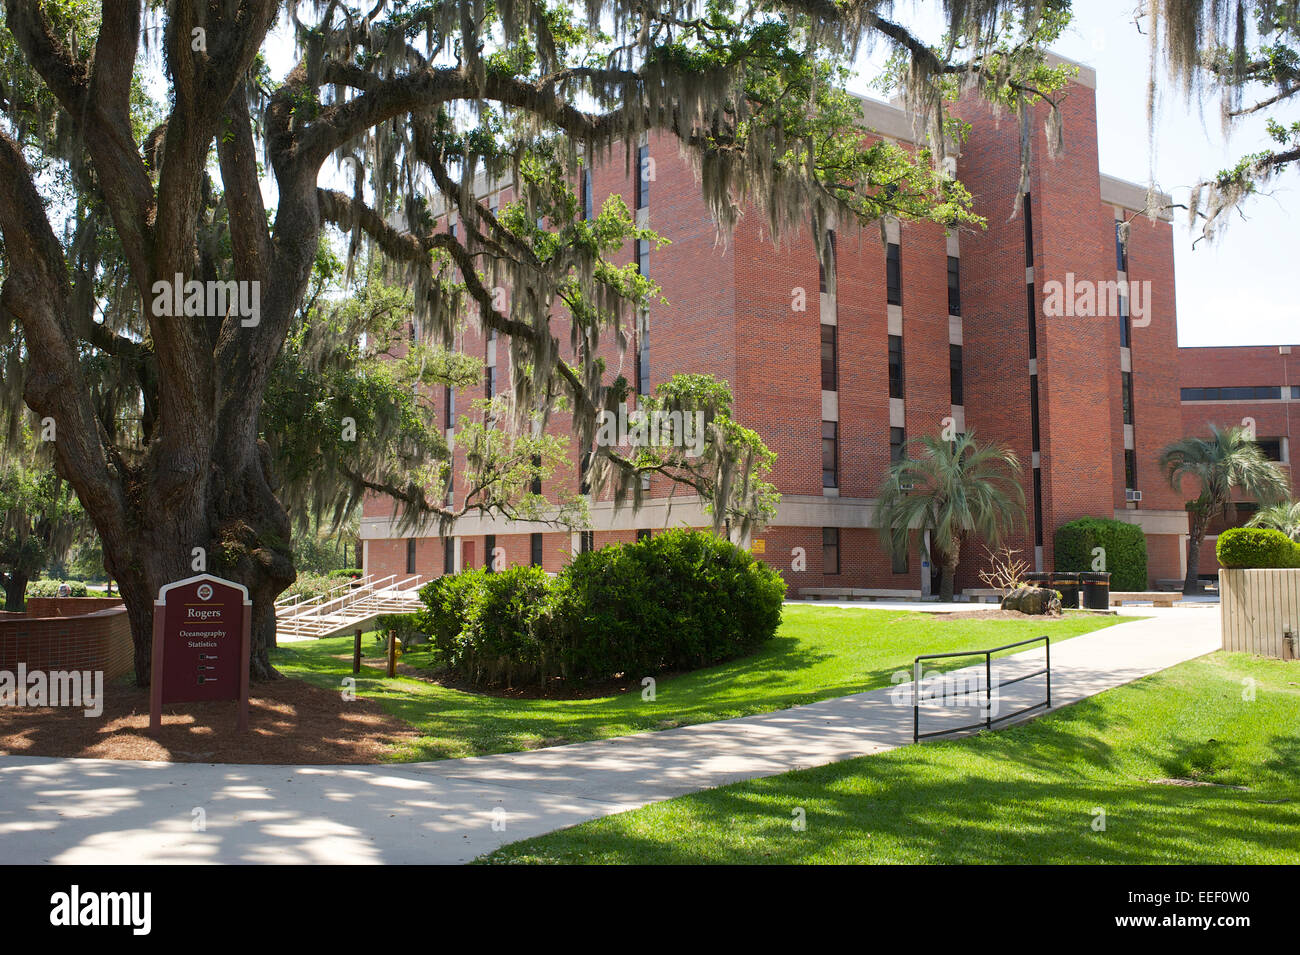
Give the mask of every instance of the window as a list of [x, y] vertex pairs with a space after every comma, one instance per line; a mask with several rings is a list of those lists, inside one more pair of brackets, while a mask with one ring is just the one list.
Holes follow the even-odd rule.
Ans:
[[590, 220], [594, 218], [594, 202], [592, 178], [590, 170], [584, 170], [582, 176], [582, 196], [583, 220]]
[[902, 301], [901, 288], [901, 251], [898, 243], [887, 243], [887, 304], [901, 305]]
[[411, 574], [416, 574], [416, 540], [413, 538], [407, 538], [406, 559], [406, 573]]
[[[1282, 386], [1240, 386], [1231, 387], [1181, 388], [1180, 395], [1182, 401], [1225, 401], [1248, 400], [1280, 400], [1282, 396]], [[1300, 390], [1292, 385], [1292, 397], [1300, 397]]]
[[650, 163], [648, 146], [641, 146], [638, 150], [635, 196], [637, 209], [648, 208], [648, 199], [650, 179]]
[[587, 476], [590, 464], [590, 460], [592, 452], [588, 449], [580, 454], [579, 465], [579, 493], [585, 495], [590, 493], [591, 489]]
[[649, 272], [649, 266], [650, 244], [648, 240], [636, 240], [636, 259], [638, 272], [643, 276], [648, 276]]
[[1126, 348], [1131, 347], [1131, 325], [1128, 307], [1128, 302], [1126, 297], [1122, 295], [1118, 298], [1120, 330], [1120, 342], [1121, 346]]
[[486, 398], [490, 399], [496, 394], [496, 368], [493, 366], [488, 366], [485, 370], [485, 394]]
[[839, 529], [834, 527], [824, 527], [822, 532], [823, 556], [823, 573], [829, 575], [840, 575], [840, 544]]
[[580, 538], [579, 545], [581, 553], [587, 553], [594, 550], [594, 531], [587, 530], [580, 532]]
[[1125, 484], [1126, 488], [1131, 490], [1137, 488], [1136, 467], [1136, 453], [1134, 449], [1125, 449], [1124, 454], [1125, 478]]
[[1270, 461], [1282, 463], [1282, 438], [1257, 438], [1256, 442], [1264, 456]]
[[823, 391], [837, 391], [837, 328], [833, 325], [821, 324], [821, 387]]
[[490, 573], [496, 571], [495, 562], [496, 540], [496, 535], [485, 535], [484, 558], [484, 567], [486, 571]]
[[530, 536], [530, 565], [536, 567], [541, 567], [543, 564], [543, 535], [540, 533], [532, 533]]
[[445, 386], [445, 393], [444, 418], [444, 429], [452, 429], [455, 425], [455, 394], [454, 389], [450, 386]]
[[891, 398], [903, 399], [904, 394], [903, 340], [901, 336], [889, 335], [888, 342], [889, 394]]
[[947, 256], [948, 307], [948, 314], [956, 316], [961, 316], [960, 291], [960, 258], [953, 256]]
[[1115, 223], [1115, 239], [1117, 270], [1123, 272], [1128, 272], [1128, 260], [1126, 244], [1124, 237], [1124, 222], [1117, 220]]
[[963, 367], [962, 345], [950, 344], [949, 348], [950, 358], [950, 383], [951, 405], [964, 405]]
[[1034, 535], [1036, 547], [1042, 547], [1044, 540], [1042, 496], [1042, 473], [1040, 468], [1033, 468], [1033, 495], [1035, 528]]
[[637, 371], [637, 392], [641, 395], [648, 395], [650, 391], [650, 385], [649, 381], [650, 371], [648, 320], [648, 316], [643, 315], [638, 330]]
[[443, 554], [443, 574], [450, 574], [455, 572], [455, 538], [451, 537], [444, 537]]
[[1036, 333], [1036, 317], [1037, 313], [1034, 283], [1027, 283], [1028, 346], [1030, 359], [1035, 359], [1037, 354]]
[[[826, 245], [825, 254], [829, 259], [832, 270], [836, 269], [836, 255], [835, 232], [828, 230], [826, 234]], [[821, 293], [828, 293], [828, 284], [825, 264], [819, 258], [819, 285]]]
[[[539, 473], [535, 473], [530, 483], [530, 492], [535, 495], [540, 495], [542, 492], [542, 480]], [[540, 469], [542, 462], [541, 455], [533, 455], [531, 458], [531, 466], [535, 469]]]
[[890, 458], [891, 464], [899, 462], [904, 458], [906, 441], [905, 429], [898, 427], [890, 427]]
[[836, 422], [822, 421], [822, 450], [823, 488], [838, 488], [838, 427]]
[[899, 553], [895, 553], [891, 555], [891, 572], [894, 574], [905, 574], [909, 572], [910, 568], [910, 555], [906, 549]]
[[457, 225], [454, 221], [449, 223], [448, 230], [448, 235], [453, 239], [455, 239], [457, 235]]
[[1131, 372], [1121, 372], [1122, 382], [1122, 393], [1123, 423], [1127, 425], [1134, 424], [1133, 382]]
[[1037, 375], [1030, 375], [1030, 406], [1031, 428], [1031, 445], [1033, 451], [1040, 451], [1040, 430], [1038, 384]]
[[1033, 222], [1032, 213], [1031, 194], [1026, 192], [1023, 197], [1023, 217], [1024, 233], [1025, 263], [1027, 267], [1032, 267], [1034, 262]]

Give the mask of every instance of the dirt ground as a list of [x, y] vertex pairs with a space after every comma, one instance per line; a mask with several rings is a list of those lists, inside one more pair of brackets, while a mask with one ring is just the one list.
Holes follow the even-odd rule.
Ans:
[[184, 762], [274, 764], [358, 764], [382, 762], [393, 744], [419, 736], [408, 725], [384, 713], [377, 704], [360, 699], [345, 703], [339, 691], [322, 689], [295, 679], [254, 684], [250, 690], [250, 731], [244, 736], [236, 735], [237, 704], [230, 702], [186, 703], [164, 707], [162, 728], [157, 739], [148, 736], [149, 691], [121, 683], [104, 687], [104, 711], [98, 718], [86, 717], [80, 708], [32, 708], [0, 707], [0, 754]]

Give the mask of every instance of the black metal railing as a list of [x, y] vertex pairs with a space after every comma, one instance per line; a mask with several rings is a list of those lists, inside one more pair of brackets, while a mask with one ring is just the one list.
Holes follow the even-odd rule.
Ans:
[[[981, 728], [991, 729], [993, 725], [1040, 708], [1051, 708], [1050, 640], [1049, 636], [1041, 636], [985, 650], [927, 654], [915, 656], [913, 666], [913, 709], [914, 741]], [[950, 695], [955, 699], [960, 696], [980, 692], [981, 688], [985, 696], [983, 718], [978, 722], [957, 727], [923, 733], [919, 729], [920, 704], [923, 700], [941, 698], [946, 701]], [[928, 696], [923, 694], [921, 660], [984, 656], [984, 687], [979, 685], [979, 673], [975, 673], [975, 686], [949, 692], [947, 682], [942, 686], [942, 692], [931, 692]], [[1039, 642], [1044, 643], [1045, 663], [1043, 668], [1009, 680], [993, 683], [991, 660], [993, 654]], [[1045, 700], [1016, 711], [994, 717], [992, 709], [992, 694], [995, 687], [999, 692], [1003, 688], [1039, 676], [1046, 676]]]

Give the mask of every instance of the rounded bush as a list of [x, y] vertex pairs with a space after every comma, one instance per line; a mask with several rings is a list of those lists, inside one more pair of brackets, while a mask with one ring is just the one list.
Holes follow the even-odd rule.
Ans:
[[420, 590], [425, 609], [416, 614], [418, 627], [430, 635], [443, 665], [456, 676], [479, 685], [542, 683], [559, 676], [571, 687], [619, 676], [636, 678], [668, 670], [691, 670], [753, 652], [776, 633], [786, 584], [778, 574], [734, 544], [699, 532], [672, 531], [632, 544], [614, 545], [579, 555], [554, 579], [535, 567], [515, 567], [495, 574], [479, 570], [441, 577]]
[[1100, 546], [1105, 551], [1105, 566], [1101, 569], [1111, 574], [1110, 586], [1113, 591], [1124, 592], [1146, 591], [1148, 584], [1146, 539], [1139, 526], [1112, 519], [1087, 517], [1072, 521], [1058, 528], [1054, 539], [1055, 571], [1064, 573], [1093, 572], [1094, 550]]
[[1300, 545], [1290, 539], [1286, 534], [1274, 529], [1242, 527], [1229, 529], [1219, 534], [1216, 545], [1216, 553], [1220, 566], [1229, 569], [1256, 568], [1300, 568]]
[[58, 596], [58, 588], [66, 582], [70, 590], [70, 597], [87, 597], [88, 589], [84, 581], [64, 581], [53, 579], [40, 579], [28, 582], [25, 592], [26, 597], [52, 598]]

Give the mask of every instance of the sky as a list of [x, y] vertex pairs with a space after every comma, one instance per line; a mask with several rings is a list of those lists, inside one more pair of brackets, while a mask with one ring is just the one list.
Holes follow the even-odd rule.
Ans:
[[[1197, 103], [1188, 104], [1182, 95], [1164, 91], [1158, 108], [1153, 153], [1149, 145], [1146, 93], [1149, 58], [1148, 38], [1134, 23], [1135, 0], [1075, 0], [1075, 22], [1052, 50], [1095, 69], [1101, 172], [1145, 185], [1152, 179], [1177, 202], [1185, 202], [1191, 185], [1235, 163], [1243, 155], [1263, 148], [1263, 118], [1252, 118], [1235, 129], [1228, 141], [1222, 136], [1217, 94], [1211, 94], [1202, 111]], [[1269, 195], [1252, 198], [1244, 209], [1246, 221], [1234, 216], [1219, 239], [1192, 244], [1199, 232], [1190, 230], [1183, 210], [1175, 210], [1174, 235], [1178, 330], [1180, 346], [1300, 344], [1300, 300], [1292, 283], [1300, 269], [1300, 244], [1293, 218], [1300, 219], [1300, 170], [1294, 169], [1275, 179]], [[896, 4], [895, 18], [911, 25], [932, 22], [934, 2]], [[865, 88], [879, 55], [860, 60], [862, 91], [879, 98], [880, 92]], [[1300, 103], [1269, 114], [1286, 123], [1300, 119]]]

